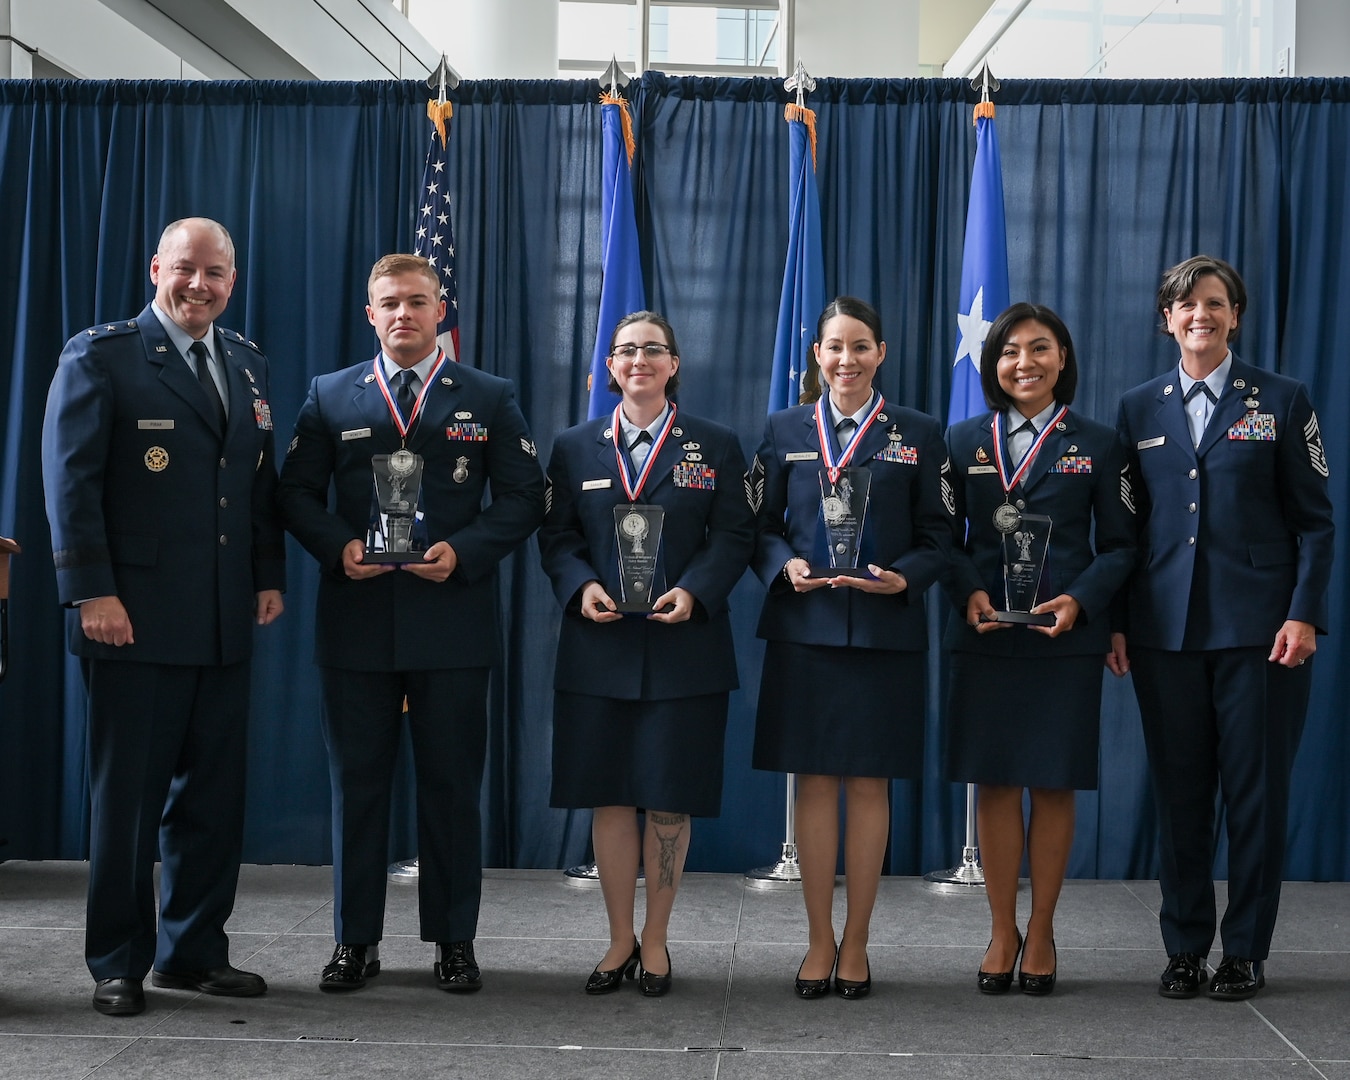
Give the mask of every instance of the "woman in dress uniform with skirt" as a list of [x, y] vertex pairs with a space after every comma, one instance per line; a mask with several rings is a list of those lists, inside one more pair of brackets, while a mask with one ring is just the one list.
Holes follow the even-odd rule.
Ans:
[[[609, 923], [610, 946], [584, 985], [590, 995], [612, 992], [637, 973], [642, 994], [660, 997], [672, 986], [666, 931], [688, 849], [691, 817], [720, 813], [728, 693], [739, 685], [726, 599], [746, 568], [754, 543], [754, 520], [744, 488], [745, 462], [737, 437], [730, 429], [681, 411], [669, 397], [678, 387], [680, 359], [673, 329], [661, 315], [644, 311], [626, 315], [615, 328], [607, 361], [611, 390], [623, 396], [613, 413], [560, 433], [549, 463], [550, 504], [539, 538], [542, 562], [564, 611], [556, 659], [551, 806], [593, 809], [593, 846]], [[635, 933], [634, 905], [639, 861], [646, 870], [646, 916], [640, 943]], [[645, 827], [638, 829], [638, 808], [645, 808]]]
[[[1054, 312], [1041, 305], [1017, 303], [996, 317], [985, 340], [980, 363], [982, 388], [992, 412], [954, 424], [947, 433], [957, 513], [967, 539], [956, 549], [945, 584], [959, 615], [950, 620], [944, 642], [952, 657], [945, 760], [946, 778], [978, 785], [977, 824], [993, 933], [976, 978], [980, 992], [995, 994], [1009, 991], [1020, 952], [1019, 987], [1028, 994], [1051, 993], [1057, 972], [1053, 919], [1074, 835], [1075, 789], [1096, 789], [1102, 671], [1110, 646], [1110, 602], [1133, 568], [1136, 550], [1133, 506], [1122, 452], [1112, 429], [1069, 410], [1079, 377], [1069, 330]], [[1024, 847], [1029, 860], [1032, 900], [1025, 942], [1015, 920], [1018, 879]], [[1053, 617], [1047, 626], [1003, 621], [1011, 608]], [[1023, 790], [1030, 788], [1030, 821], [1023, 821]], [[1019, 575], [1026, 584], [1021, 605], [1016, 600]]]
[[[760, 521], [754, 567], [768, 588], [757, 635], [767, 640], [757, 718], [753, 763], [756, 768], [797, 773], [796, 832], [810, 942], [793, 986], [799, 997], [817, 999], [833, 989], [844, 998], [863, 998], [871, 988], [867, 940], [889, 829], [889, 780], [921, 775], [925, 695], [926, 627], [923, 592], [945, 569], [952, 544], [953, 520], [940, 425], [929, 416], [884, 400], [872, 383], [887, 353], [877, 312], [862, 300], [841, 296], [826, 307], [818, 322], [815, 352], [825, 393], [815, 404], [771, 414], [747, 484]], [[845, 795], [846, 923], [837, 942], [832, 921], [832, 902], [839, 841], [839, 796]]]

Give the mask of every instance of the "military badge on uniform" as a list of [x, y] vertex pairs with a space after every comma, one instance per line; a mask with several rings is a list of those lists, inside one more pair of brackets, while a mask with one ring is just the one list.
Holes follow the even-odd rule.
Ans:
[[144, 456], [144, 463], [149, 471], [156, 473], [166, 470], [169, 464], [169, 455], [167, 449], [158, 445], [149, 447]]
[[758, 513], [762, 506], [765, 491], [766, 469], [760, 458], [756, 455], [751, 464], [750, 468], [744, 477], [744, 488], [747, 501], [753, 512]]
[[1065, 474], [1084, 475], [1092, 473], [1092, 457], [1088, 455], [1067, 454], [1060, 457], [1050, 468], [1049, 472], [1056, 474]]
[[873, 460], [897, 463], [916, 466], [919, 464], [919, 455], [917, 447], [907, 446], [900, 443], [892, 442], [874, 455]]
[[468, 470], [469, 458], [461, 456], [456, 459], [456, 464], [452, 476], [455, 483], [460, 484], [464, 483], [468, 477]]
[[975, 458], [978, 463], [983, 464], [987, 464], [990, 460], [988, 453], [984, 449], [983, 447], [977, 447], [975, 454]]
[[1309, 455], [1311, 467], [1320, 475], [1325, 478], [1330, 476], [1317, 417], [1314, 411], [1304, 428], [1305, 441]]
[[537, 457], [537, 449], [533, 441], [523, 436], [520, 439], [520, 445], [522, 449], [532, 457]]
[[476, 423], [457, 422], [448, 426], [446, 430], [446, 439], [458, 441], [483, 442], [488, 441], [488, 430], [486, 426]]
[[716, 471], [712, 466], [688, 461], [682, 461], [675, 464], [672, 476], [674, 484], [678, 487], [702, 490], [715, 490]]
[[1230, 441], [1275, 441], [1277, 437], [1275, 414], [1251, 412], [1236, 422], [1228, 429], [1227, 436]]
[[470, 411], [462, 410], [456, 412], [454, 416], [456, 420], [472, 420], [472, 414]]
[[267, 401], [259, 398], [252, 401], [256, 425], [260, 430], [272, 431], [274, 427], [269, 405]]

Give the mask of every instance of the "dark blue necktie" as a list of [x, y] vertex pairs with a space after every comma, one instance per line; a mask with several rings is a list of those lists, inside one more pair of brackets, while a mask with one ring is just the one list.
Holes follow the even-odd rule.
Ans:
[[202, 341], [195, 341], [188, 350], [194, 359], [198, 379], [207, 397], [210, 408], [217, 420], [220, 428], [223, 432], [226, 424], [226, 415], [223, 402], [218, 388], [210, 372], [208, 350]]

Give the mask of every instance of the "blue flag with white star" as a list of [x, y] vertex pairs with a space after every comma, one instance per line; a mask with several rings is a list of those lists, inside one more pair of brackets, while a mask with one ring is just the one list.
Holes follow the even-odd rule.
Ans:
[[987, 407], [981, 387], [979, 364], [985, 337], [995, 317], [1010, 305], [1010, 297], [1001, 162], [991, 106], [987, 106], [990, 116], [978, 115], [975, 122], [977, 137], [964, 243], [959, 307], [957, 315], [958, 339], [953, 369], [948, 424], [985, 412]]
[[630, 174], [630, 156], [625, 128], [626, 102], [606, 96], [602, 100], [603, 154], [603, 180], [601, 209], [602, 277], [597, 336], [592, 358], [588, 400], [588, 418], [611, 414], [620, 397], [608, 389], [608, 372], [606, 361], [614, 328], [623, 316], [646, 307]]
[[440, 285], [440, 296], [446, 303], [446, 312], [438, 326], [438, 342], [450, 360], [459, 360], [459, 327], [455, 270], [455, 244], [451, 214], [451, 201], [445, 171], [449, 119], [452, 112], [452, 103], [429, 102], [428, 113], [433, 123], [420, 191], [415, 228], [414, 252], [428, 259], [436, 270]]
[[[803, 388], [803, 380], [810, 365], [815, 323], [826, 303], [819, 203], [815, 171], [813, 139], [814, 113], [801, 108], [808, 120], [788, 116], [790, 139], [790, 168], [789, 238], [772, 363], [768, 413], [798, 405]], [[798, 108], [789, 104], [788, 113], [794, 113]]]

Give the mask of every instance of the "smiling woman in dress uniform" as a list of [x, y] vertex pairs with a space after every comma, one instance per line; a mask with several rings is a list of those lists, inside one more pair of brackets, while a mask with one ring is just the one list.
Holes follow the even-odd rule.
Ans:
[[1229, 842], [1228, 906], [1222, 922], [1223, 953], [1208, 993], [1221, 1001], [1250, 999], [1264, 984], [1263, 966], [1273, 933], [1283, 874], [1290, 775], [1305, 719], [1317, 635], [1328, 627], [1327, 589], [1333, 552], [1333, 523], [1326, 461], [1317, 418], [1303, 383], [1242, 362], [1229, 348], [1248, 307], [1245, 287], [1233, 266], [1211, 256], [1195, 256], [1166, 271], [1156, 299], [1162, 329], [1180, 346], [1180, 364], [1123, 396], [1117, 428], [1136, 480], [1142, 558], [1128, 590], [1128, 628], [1114, 643], [1118, 667], [1131, 662], [1155, 792], [1160, 831], [1161, 931], [1169, 959], [1158, 988], [1165, 998], [1194, 997], [1207, 978], [1204, 966], [1217, 929], [1213, 872], [1216, 795], [1222, 797]]
[[[1074, 836], [1075, 789], [1096, 789], [1103, 661], [1110, 649], [1109, 603], [1132, 569], [1135, 557], [1133, 512], [1124, 461], [1112, 429], [1070, 411], [1079, 374], [1068, 328], [1053, 311], [1040, 305], [1017, 303], [998, 316], [985, 339], [980, 364], [982, 389], [992, 412], [954, 424], [947, 433], [957, 511], [967, 539], [956, 551], [945, 584], [960, 617], [949, 620], [945, 643], [952, 655], [945, 761], [947, 779], [978, 784], [978, 833], [993, 931], [976, 980], [981, 993], [997, 994], [1009, 990], [1023, 940], [1016, 923], [1018, 877], [1024, 846], [1028, 856], [1033, 899], [1018, 984], [1028, 994], [1049, 994], [1057, 980], [1053, 917]], [[1054, 615], [1053, 626], [1024, 625], [995, 621], [1005, 604], [1004, 535], [1017, 536], [1023, 514], [1049, 517], [1049, 537], [1031, 612]], [[1030, 823], [1023, 820], [1023, 788], [1030, 788]]]
[[[833, 989], [845, 998], [861, 998], [871, 989], [867, 939], [889, 830], [889, 779], [921, 775], [924, 710], [926, 630], [923, 592], [945, 569], [952, 542], [953, 521], [940, 426], [931, 416], [884, 401], [872, 382], [887, 353], [878, 314], [862, 300], [841, 296], [828, 305], [818, 321], [815, 354], [827, 394], [814, 404], [771, 414], [747, 484], [760, 521], [754, 567], [768, 588], [758, 631], [766, 646], [756, 727], [754, 768], [797, 773], [796, 829], [810, 944], [794, 982], [797, 996], [816, 999]], [[858, 564], [869, 576], [815, 573], [810, 568], [831, 565], [825, 549], [822, 477], [858, 465], [870, 473], [870, 500], [861, 526]], [[839, 795], [842, 786], [846, 802], [845, 851], [848, 914], [837, 946], [831, 914], [839, 835]]]
[[[732, 430], [680, 411], [669, 397], [679, 385], [680, 358], [673, 329], [661, 315], [641, 310], [618, 321], [609, 352], [610, 390], [623, 395], [613, 414], [578, 425], [558, 435], [549, 463], [550, 505], [539, 539], [542, 561], [564, 610], [556, 663], [551, 806], [593, 809], [593, 845], [609, 923], [610, 946], [584, 985], [590, 995], [616, 991], [639, 970], [642, 994], [660, 997], [672, 986], [667, 930], [690, 839], [690, 817], [720, 814], [723, 748], [729, 692], [739, 685], [726, 599], [747, 565], [754, 544], [754, 519], [744, 493], [745, 460]], [[620, 580], [619, 528], [626, 547], [644, 547], [657, 558], [645, 612], [622, 613], [618, 601], [637, 601], [630, 574]], [[639, 944], [634, 927], [636, 881], [640, 857], [646, 873], [646, 918]], [[637, 807], [645, 807], [645, 829], [637, 828]], [[659, 527], [650, 514], [664, 511]]]

